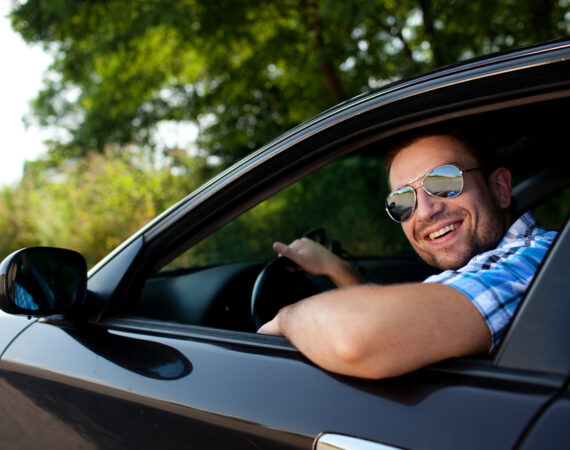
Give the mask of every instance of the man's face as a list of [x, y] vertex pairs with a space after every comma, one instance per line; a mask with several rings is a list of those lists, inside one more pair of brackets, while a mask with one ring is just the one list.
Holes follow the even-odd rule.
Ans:
[[[443, 199], [430, 196], [421, 188], [416, 190], [417, 200], [416, 209], [410, 219], [402, 224], [403, 230], [414, 249], [427, 263], [440, 269], [456, 269], [463, 266], [475, 255], [495, 247], [503, 236], [506, 227], [504, 213], [498, 205], [497, 194], [489, 188], [480, 170], [464, 173], [464, 186], [461, 194], [451, 199]], [[462, 170], [478, 167], [475, 158], [465, 150], [461, 142], [450, 136], [437, 135], [419, 139], [397, 153], [390, 170], [389, 177], [391, 188], [396, 189], [411, 182], [412, 187], [419, 187], [426, 172], [445, 164], [452, 164]], [[508, 193], [510, 202], [510, 177], [509, 179]]]

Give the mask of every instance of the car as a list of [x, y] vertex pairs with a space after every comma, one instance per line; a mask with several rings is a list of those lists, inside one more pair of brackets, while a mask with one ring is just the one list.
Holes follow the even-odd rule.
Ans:
[[[74, 251], [49, 247], [25, 248], [6, 257], [0, 267], [0, 388], [2, 392], [0, 434], [5, 447], [261, 449], [445, 449], [570, 448], [570, 327], [566, 324], [570, 313], [570, 228], [568, 224], [570, 172], [565, 164], [570, 147], [570, 39], [538, 44], [459, 63], [382, 87], [331, 108], [267, 144], [196, 190], [140, 230], [89, 271], [82, 256]], [[307, 359], [283, 337], [256, 334], [256, 329], [283, 305], [331, 287], [328, 280], [287, 269], [287, 261], [273, 254], [270, 239], [291, 239], [302, 234], [324, 243], [350, 261], [373, 282], [388, 283], [422, 280], [434, 271], [412, 254], [384, 212], [385, 182], [381, 157], [393, 138], [422, 129], [470, 130], [487, 142], [488, 157], [498, 158], [512, 170], [515, 182], [514, 195], [519, 212], [529, 209], [559, 233], [535, 277], [500, 345], [489, 354], [447, 360], [402, 376], [377, 381], [329, 373]]]

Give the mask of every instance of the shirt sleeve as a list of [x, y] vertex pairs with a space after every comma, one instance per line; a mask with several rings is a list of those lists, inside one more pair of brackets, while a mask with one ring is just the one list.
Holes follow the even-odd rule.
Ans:
[[555, 234], [551, 232], [543, 235], [533, 236], [517, 239], [497, 249], [477, 255], [465, 266], [457, 270], [448, 270], [428, 278], [423, 282], [430, 283], [441, 283], [454, 287], [468, 297], [484, 318], [490, 330], [492, 337], [491, 351], [500, 341], [534, 275], [552, 242]]

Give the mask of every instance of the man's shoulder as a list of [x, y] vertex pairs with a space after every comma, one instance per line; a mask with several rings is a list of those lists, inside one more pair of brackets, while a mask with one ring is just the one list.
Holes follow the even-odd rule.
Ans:
[[498, 245], [496, 249], [523, 247], [549, 247], [557, 235], [557, 231], [539, 225], [534, 216], [531, 212], [527, 212], [521, 216], [511, 225]]

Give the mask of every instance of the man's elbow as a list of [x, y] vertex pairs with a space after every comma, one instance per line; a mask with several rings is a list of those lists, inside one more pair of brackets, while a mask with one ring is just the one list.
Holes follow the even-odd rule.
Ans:
[[[348, 375], [364, 378], [375, 379], [387, 378], [402, 374], [397, 369], [394, 363], [394, 359], [389, 356], [389, 352], [376, 346], [369, 345], [358, 336], [343, 335], [345, 336], [339, 336], [334, 345], [334, 349], [335, 357], [338, 362], [338, 372]], [[371, 352], [371, 348], [376, 348], [372, 351]]]

